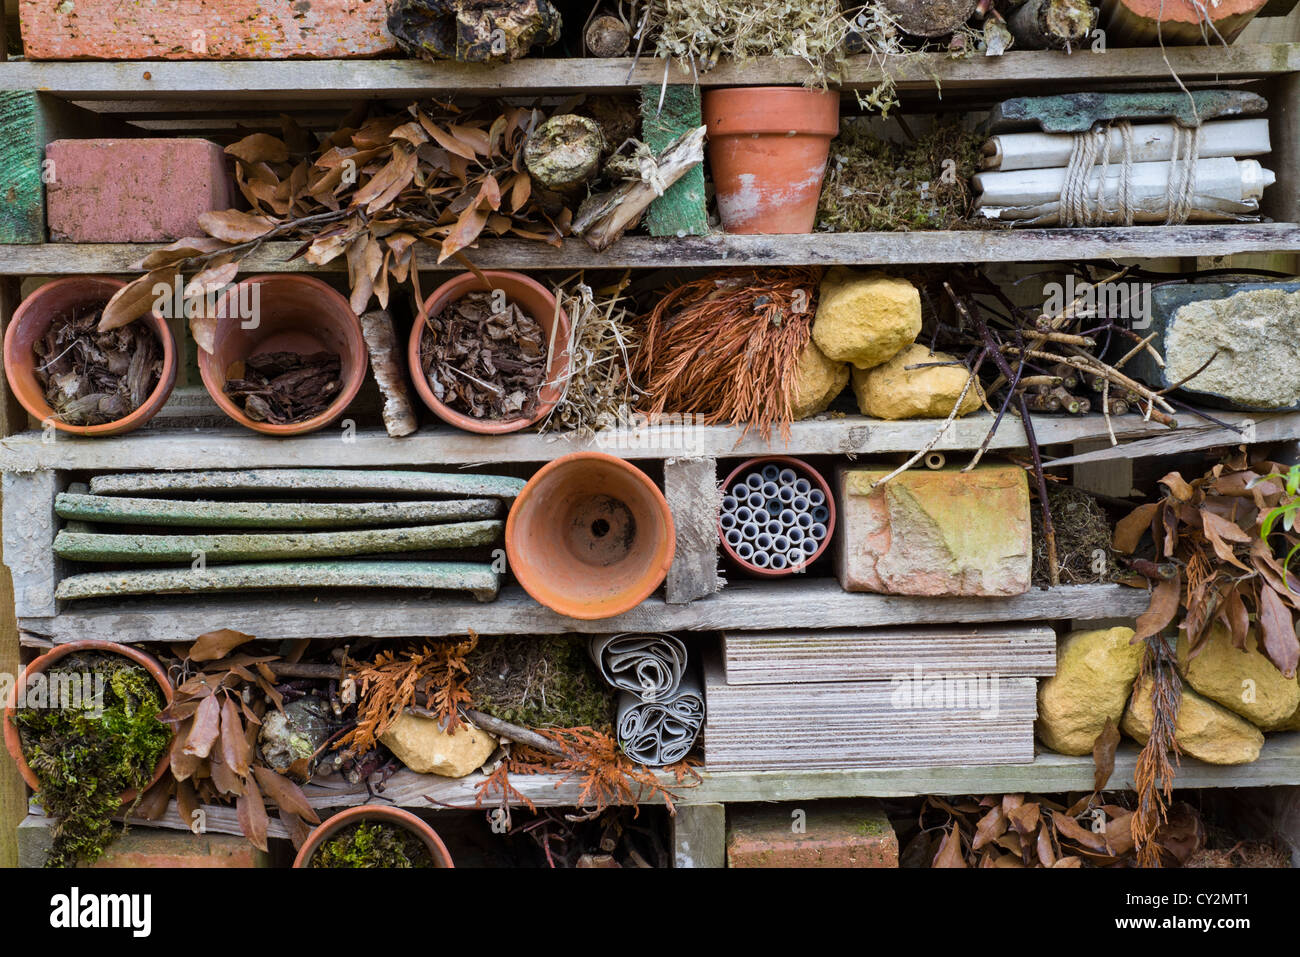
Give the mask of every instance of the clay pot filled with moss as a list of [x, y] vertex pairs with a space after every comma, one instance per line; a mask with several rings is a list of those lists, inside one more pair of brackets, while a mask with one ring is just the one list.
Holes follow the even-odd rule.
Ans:
[[29, 664], [9, 694], [4, 721], [5, 744], [45, 811], [58, 821], [46, 866], [64, 866], [95, 861], [116, 836], [112, 819], [136, 806], [143, 794], [166, 774], [173, 731], [156, 716], [172, 701], [172, 689], [165, 672], [155, 659], [133, 648], [102, 641], [82, 641], [59, 646]]
[[452, 868], [454, 864], [442, 840], [434, 830], [417, 816], [403, 809], [381, 806], [361, 806], [347, 809], [333, 816], [312, 831], [299, 851], [293, 866], [300, 869], [311, 868], [371, 869]]

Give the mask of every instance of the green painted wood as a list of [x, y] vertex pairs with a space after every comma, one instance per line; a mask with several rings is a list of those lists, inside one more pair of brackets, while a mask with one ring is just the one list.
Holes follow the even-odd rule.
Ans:
[[188, 562], [201, 554], [207, 562], [221, 562], [340, 557], [471, 547], [496, 543], [505, 525], [499, 520], [410, 527], [305, 533], [285, 532], [254, 534], [184, 534], [180, 535], [112, 534], [63, 530], [55, 536], [54, 553], [65, 559], [84, 562]]
[[101, 475], [91, 478], [90, 488], [93, 494], [129, 494], [143, 492], [181, 493], [277, 491], [287, 493], [315, 492], [379, 494], [383, 493], [513, 498], [524, 488], [525, 480], [514, 477], [453, 473], [332, 469], [249, 469], [228, 471], [156, 472]]
[[30, 91], [0, 91], [0, 244], [32, 244], [45, 242], [46, 236], [44, 189], [41, 179], [44, 145], [38, 95]]
[[503, 509], [500, 500], [492, 498], [433, 501], [353, 503], [208, 501], [195, 501], [60, 493], [55, 499], [55, 512], [62, 518], [94, 523], [221, 528], [320, 528], [361, 526], [412, 525], [497, 518]]
[[[642, 139], [658, 155], [680, 136], [702, 125], [701, 93], [699, 87], [692, 85], [667, 85], [660, 108], [660, 94], [666, 88], [652, 84], [641, 89]], [[703, 165], [696, 165], [665, 191], [664, 195], [654, 200], [646, 214], [645, 224], [652, 237], [682, 237], [690, 235], [705, 235], [709, 232], [706, 205]]]
[[195, 594], [262, 589], [315, 588], [388, 588], [467, 591], [480, 601], [492, 601], [499, 591], [499, 576], [488, 564], [457, 562], [375, 561], [304, 561], [254, 563], [212, 567], [93, 572], [67, 577], [58, 584], [57, 598], [70, 600], [111, 596], [167, 594]]

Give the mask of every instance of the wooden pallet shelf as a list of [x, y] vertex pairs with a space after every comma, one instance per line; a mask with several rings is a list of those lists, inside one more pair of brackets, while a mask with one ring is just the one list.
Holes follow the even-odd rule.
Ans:
[[[651, 56], [632, 59], [526, 59], [507, 64], [431, 63], [410, 59], [370, 60], [43, 62], [15, 60], [0, 64], [0, 90], [41, 90], [72, 100], [160, 98], [190, 100], [209, 95], [232, 101], [287, 96], [301, 99], [328, 98], [343, 93], [357, 97], [414, 97], [453, 92], [484, 94], [636, 90], [646, 84], [698, 82], [705, 86], [800, 84], [811, 74], [807, 65], [795, 58], [758, 57], [741, 64], [722, 64], [705, 74], [684, 73]], [[873, 89], [888, 72], [900, 89], [954, 90], [974, 87], [1024, 90], [1027, 83], [1174, 82], [1174, 71], [1184, 81], [1266, 77], [1300, 70], [1300, 44], [1282, 43], [1211, 47], [1109, 49], [1103, 52], [1014, 51], [1001, 57], [956, 59], [941, 53], [911, 55], [890, 61], [883, 70], [879, 59], [864, 55], [850, 58], [842, 89]]]

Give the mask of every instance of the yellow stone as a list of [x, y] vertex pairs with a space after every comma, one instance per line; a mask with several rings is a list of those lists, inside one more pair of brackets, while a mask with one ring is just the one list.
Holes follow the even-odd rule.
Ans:
[[[1211, 764], [1232, 765], [1251, 763], [1257, 759], [1264, 742], [1264, 735], [1253, 724], [1231, 711], [1201, 696], [1184, 684], [1175, 730], [1175, 738], [1183, 753]], [[1153, 714], [1150, 701], [1150, 678], [1139, 685], [1135, 700], [1127, 709], [1121, 723], [1121, 730], [1139, 743], [1145, 744], [1151, 732]]]
[[792, 398], [792, 414], [796, 421], [825, 411], [847, 386], [849, 381], [849, 367], [847, 363], [828, 359], [811, 339], [800, 354], [796, 370], [797, 378]]
[[1059, 753], [1070, 755], [1089, 755], [1108, 718], [1119, 724], [1139, 671], [1144, 648], [1142, 643], [1132, 644], [1133, 629], [1125, 627], [1075, 632], [1058, 641], [1056, 675], [1039, 682], [1037, 736], [1046, 746]]
[[823, 353], [832, 360], [850, 362], [860, 368], [868, 368], [881, 364], [915, 341], [922, 324], [920, 293], [909, 281], [877, 273], [860, 274], [841, 266], [829, 270], [820, 287], [817, 311], [812, 329], [813, 338]]
[[481, 767], [498, 745], [493, 736], [472, 725], [463, 725], [451, 733], [444, 731], [440, 720], [404, 712], [379, 739], [401, 761], [413, 771], [453, 778], [464, 777]]
[[1235, 712], [1260, 727], [1267, 729], [1285, 722], [1300, 708], [1300, 685], [1295, 677], [1285, 678], [1257, 647], [1256, 631], [1252, 628], [1247, 634], [1245, 651], [1232, 645], [1231, 632], [1217, 621], [1199, 652], [1188, 661], [1188, 643], [1184, 634], [1180, 633], [1177, 650], [1179, 672], [1196, 692]]
[[[906, 366], [924, 363], [957, 361], [953, 356], [939, 352], [931, 353], [927, 347], [913, 344], [882, 365], [865, 371], [854, 368], [852, 381], [859, 408], [864, 415], [890, 420], [917, 418], [946, 418], [951, 412], [967, 381], [968, 371], [962, 365], [938, 366], [908, 370]], [[976, 381], [967, 392], [957, 415], [966, 415], [980, 408], [983, 397], [981, 386]]]

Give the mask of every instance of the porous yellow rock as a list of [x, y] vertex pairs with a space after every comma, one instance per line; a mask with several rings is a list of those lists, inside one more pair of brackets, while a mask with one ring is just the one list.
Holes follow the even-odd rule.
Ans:
[[1039, 682], [1036, 732], [1039, 739], [1052, 750], [1067, 755], [1091, 754], [1096, 739], [1109, 719], [1119, 723], [1140, 668], [1144, 645], [1130, 643], [1135, 631], [1125, 626], [1106, 629], [1074, 632], [1058, 641], [1056, 675]]
[[1189, 646], [1185, 635], [1180, 633], [1177, 650], [1178, 668], [1186, 682], [1198, 693], [1240, 715], [1260, 727], [1268, 729], [1284, 722], [1300, 708], [1300, 686], [1295, 677], [1285, 678], [1265, 655], [1258, 650], [1255, 629], [1247, 633], [1245, 651], [1233, 646], [1230, 631], [1217, 621], [1196, 656], [1188, 657]]
[[817, 310], [812, 330], [813, 339], [824, 354], [832, 360], [849, 362], [860, 368], [869, 368], [883, 363], [914, 342], [921, 329], [922, 318], [919, 292], [909, 281], [876, 273], [862, 274], [837, 266], [828, 272], [819, 289]]
[[823, 412], [847, 386], [849, 381], [849, 367], [847, 363], [829, 359], [811, 339], [800, 354], [796, 370], [797, 378], [792, 398], [792, 414], [795, 421]]
[[[1257, 759], [1264, 742], [1263, 733], [1246, 719], [1198, 694], [1184, 683], [1175, 730], [1175, 739], [1183, 753], [1211, 764], [1230, 765], [1251, 763]], [[1139, 743], [1145, 744], [1151, 732], [1153, 714], [1150, 699], [1150, 678], [1139, 684], [1135, 701], [1130, 703], [1121, 722], [1121, 730]]]
[[1289, 716], [1281, 721], [1263, 729], [1266, 731], [1273, 732], [1296, 731], [1300, 731], [1300, 707], [1296, 707], [1298, 709]]
[[444, 730], [439, 720], [406, 712], [399, 716], [393, 724], [379, 739], [401, 761], [413, 771], [453, 778], [464, 777], [481, 767], [496, 747], [497, 742], [494, 737], [472, 725], [463, 725], [450, 734]]
[[[853, 369], [852, 382], [860, 411], [865, 415], [890, 420], [917, 418], [946, 418], [951, 412], [967, 381], [968, 371], [961, 365], [937, 366], [908, 370], [907, 366], [921, 363], [956, 362], [955, 357], [939, 352], [931, 353], [927, 347], [913, 344], [883, 364], [869, 370]], [[974, 383], [967, 392], [957, 415], [964, 415], [979, 409], [984, 394], [978, 383]]]

